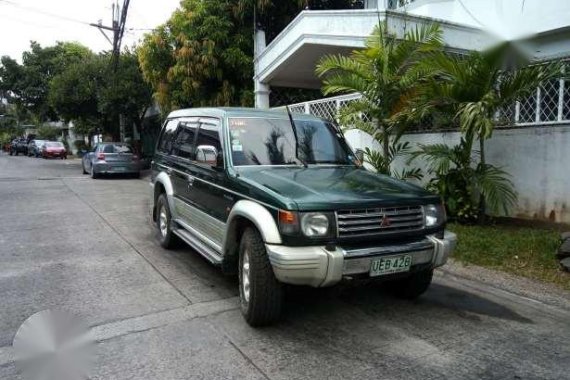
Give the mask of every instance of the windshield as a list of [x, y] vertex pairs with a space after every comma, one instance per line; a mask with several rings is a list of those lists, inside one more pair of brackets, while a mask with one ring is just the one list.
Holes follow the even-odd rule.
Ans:
[[44, 144], [48, 147], [63, 147], [63, 144], [59, 142], [48, 142]]
[[295, 151], [295, 135], [289, 119], [245, 118], [229, 118], [229, 125], [231, 141], [232, 161], [235, 166], [254, 165], [276, 165], [299, 164], [299, 160], [309, 164], [328, 164], [351, 165], [353, 159], [352, 155], [344, 142], [338, 138], [333, 126], [327, 122], [319, 120], [295, 120], [298, 138], [298, 160]]

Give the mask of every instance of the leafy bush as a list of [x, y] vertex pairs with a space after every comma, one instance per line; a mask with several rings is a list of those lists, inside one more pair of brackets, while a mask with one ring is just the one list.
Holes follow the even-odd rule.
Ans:
[[391, 144], [388, 157], [384, 157], [381, 152], [369, 148], [365, 148], [364, 153], [364, 161], [369, 164], [379, 173], [389, 175], [402, 180], [413, 179], [422, 179], [423, 175], [420, 168], [405, 168], [400, 172], [398, 172], [392, 168], [392, 163], [397, 157], [409, 155], [412, 151], [409, 142], [400, 142], [396, 141]]
[[46, 126], [42, 126], [38, 128], [37, 136], [35, 136], [39, 139], [46, 140], [55, 140], [61, 135], [61, 131], [59, 129], [52, 127]]
[[481, 195], [490, 211], [508, 214], [509, 209], [516, 203], [517, 195], [507, 173], [498, 167], [480, 162], [475, 166], [473, 156], [478, 156], [478, 152], [472, 153], [472, 141], [462, 138], [460, 144], [451, 147], [444, 144], [420, 145], [420, 149], [413, 154], [412, 160], [417, 157], [425, 158], [429, 167], [428, 172], [434, 176], [428, 184], [428, 188], [442, 196], [449, 216], [463, 223], [475, 222], [482, 217], [479, 212]]
[[79, 151], [83, 150], [87, 151], [89, 148], [87, 142], [86, 144], [84, 140], [75, 140], [73, 143], [73, 144], [76, 148]]

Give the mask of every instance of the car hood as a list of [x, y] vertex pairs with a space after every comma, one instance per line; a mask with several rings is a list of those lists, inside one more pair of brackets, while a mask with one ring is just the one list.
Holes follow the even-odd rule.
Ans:
[[300, 167], [257, 167], [237, 168], [240, 180], [257, 189], [286, 199], [297, 204], [299, 210], [333, 210], [341, 208], [353, 208], [424, 204], [428, 203], [439, 202], [439, 198], [420, 187], [389, 177], [351, 166], [309, 166], [308, 168]]

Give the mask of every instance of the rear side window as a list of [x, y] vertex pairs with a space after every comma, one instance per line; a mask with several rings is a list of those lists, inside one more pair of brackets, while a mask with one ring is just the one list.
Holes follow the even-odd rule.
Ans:
[[174, 139], [176, 135], [177, 127], [180, 120], [174, 119], [173, 120], [169, 120], [164, 128], [158, 145], [157, 150], [168, 155], [171, 151], [173, 146]]
[[194, 144], [195, 138], [198, 125], [196, 122], [182, 122], [179, 126], [173, 145], [172, 154], [184, 158], [193, 160], [194, 158], [195, 149]]

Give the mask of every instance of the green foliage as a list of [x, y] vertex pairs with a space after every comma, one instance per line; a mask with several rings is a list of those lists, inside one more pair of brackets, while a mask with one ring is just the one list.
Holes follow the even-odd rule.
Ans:
[[238, 1], [184, 0], [165, 25], [145, 37], [142, 46], [137, 50], [144, 78], [151, 84], [162, 110], [166, 112], [174, 108], [193, 106], [206, 106], [253, 105], [252, 81], [253, 65], [252, 58], [253, 52], [252, 29], [251, 24], [246, 24], [237, 11]]
[[281, 1], [257, 0], [184, 0], [165, 24], [146, 36], [137, 51], [144, 78], [152, 87], [155, 98], [158, 102], [163, 113], [167, 113], [172, 109], [191, 106], [251, 106], [253, 102], [253, 43], [254, 7], [256, 8], [255, 21], [260, 28], [265, 31], [268, 43], [276, 36], [307, 6], [311, 9], [344, 9], [363, 4], [362, 0], [303, 0]]
[[111, 72], [101, 86], [97, 95], [98, 111], [108, 119], [118, 118], [120, 114], [129, 122], [135, 123], [140, 130], [145, 111], [152, 105], [152, 90], [149, 84], [144, 81], [138, 62], [138, 58], [136, 54], [127, 50], [120, 57], [119, 64], [116, 72]]
[[420, 157], [428, 163], [428, 173], [434, 177], [428, 183], [428, 189], [441, 195], [445, 203], [449, 217], [464, 223], [476, 222], [480, 216], [478, 212], [479, 208], [480, 197], [483, 196], [490, 211], [498, 213], [508, 214], [509, 210], [515, 203], [517, 198], [513, 184], [504, 170], [488, 164], [474, 163], [473, 156], [477, 156], [479, 152], [472, 152], [472, 142], [463, 138], [457, 146], [449, 146], [444, 144], [420, 145], [419, 150], [413, 153], [413, 159]]
[[405, 168], [398, 172], [392, 169], [391, 171], [391, 165], [397, 157], [409, 155], [412, 151], [412, 149], [409, 142], [396, 142], [391, 144], [388, 157], [375, 150], [373, 150], [367, 147], [364, 151], [364, 161], [369, 164], [379, 173], [389, 175], [402, 180], [414, 179], [419, 180], [423, 178], [423, 175], [420, 168]]
[[4, 94], [10, 103], [15, 104], [18, 109], [18, 118], [20, 122], [32, 121], [41, 123], [45, 121], [56, 120], [57, 116], [48, 101], [50, 81], [55, 76], [61, 73], [71, 65], [81, 62], [84, 58], [92, 53], [85, 47], [76, 43], [66, 42], [59, 42], [53, 46], [43, 48], [37, 42], [31, 42], [30, 50], [23, 53], [21, 65], [9, 57], [2, 57], [0, 68], [0, 92]]
[[53, 127], [47, 126], [40, 126], [37, 131], [37, 136], [35, 136], [39, 139], [46, 140], [57, 140], [57, 138], [61, 136], [61, 130], [58, 129]]
[[81, 62], [70, 65], [66, 70], [54, 77], [50, 84], [49, 100], [51, 105], [57, 112], [61, 118], [67, 121], [75, 120], [88, 121], [95, 121], [101, 119], [101, 114], [98, 108], [98, 94], [106, 76], [107, 61], [98, 56], [92, 54]]
[[[491, 137], [500, 110], [529, 95], [543, 82], [559, 76], [561, 72], [559, 64], [527, 66], [525, 61], [514, 61], [518, 63], [505, 71], [505, 57], [513, 55], [508, 44], [495, 49], [481, 53], [473, 52], [465, 57], [451, 55], [436, 51], [430, 53], [420, 65], [435, 71], [436, 75], [427, 79], [417, 89], [416, 96], [408, 100], [402, 109], [395, 117], [402, 122], [411, 122], [435, 114], [447, 114], [453, 122], [458, 123], [463, 134], [461, 142], [457, 147], [448, 147], [444, 145], [421, 146], [415, 157], [422, 156], [428, 160], [430, 172], [436, 176], [430, 183], [430, 188], [437, 191], [445, 200], [450, 214], [462, 221], [484, 220], [485, 211], [507, 214], [516, 201], [516, 194], [507, 172], [485, 162], [485, 140]], [[479, 141], [479, 152], [473, 152], [473, 144]]]
[[74, 143], [73, 144], [78, 151], [87, 151], [89, 148], [88, 144], [86, 144], [84, 140], [76, 140], [72, 142]]
[[[428, 54], [442, 49], [442, 33], [439, 25], [433, 24], [407, 31], [402, 40], [387, 31], [387, 23], [380, 23], [369, 37], [363, 50], [354, 51], [350, 56], [334, 55], [324, 57], [317, 66], [316, 73], [323, 78], [323, 93], [328, 94], [339, 94], [357, 92], [362, 94], [362, 98], [347, 105], [340, 114], [341, 125], [362, 130], [370, 135], [382, 145], [382, 152], [368, 153], [366, 158], [383, 173], [397, 174], [390, 171], [391, 164], [395, 157], [403, 153], [398, 141], [408, 124], [402, 123], [395, 117], [406, 103], [416, 96], [418, 86], [434, 76], [433, 70], [421, 63]], [[400, 173], [400, 175], [419, 176], [419, 171], [414, 169], [406, 173]], [[366, 121], [361, 117], [367, 115]]]

